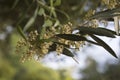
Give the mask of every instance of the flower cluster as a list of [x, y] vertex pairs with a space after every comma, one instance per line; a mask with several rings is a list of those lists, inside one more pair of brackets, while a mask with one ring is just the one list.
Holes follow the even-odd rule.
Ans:
[[117, 0], [102, 0], [102, 3], [106, 5], [109, 9], [115, 8], [116, 5], [118, 5]]
[[[30, 60], [30, 59], [35, 57], [33, 56], [37, 56], [38, 58], [42, 58], [51, 51], [49, 50], [51, 49], [53, 44], [56, 44], [56, 45], [53, 50], [57, 52], [58, 54], [58, 55], [62, 53], [64, 48], [66, 47], [63, 45], [61, 45], [64, 44], [69, 46], [70, 49], [71, 47], [76, 49], [76, 50], [80, 49], [78, 48], [84, 44], [84, 41], [73, 41], [60, 38], [59, 38], [54, 35], [59, 34], [72, 34], [73, 30], [72, 32], [72, 25], [73, 24], [70, 23], [66, 24], [59, 28], [52, 27], [46, 28], [41, 40], [40, 35], [37, 31], [38, 30], [32, 31], [30, 32], [27, 37], [27, 40], [21, 39], [23, 40], [18, 41], [18, 43], [16, 47], [16, 52], [19, 53], [23, 53], [22, 57], [21, 59], [23, 63], [26, 60]], [[57, 40], [54, 42], [53, 40], [53, 39]], [[55, 43], [55, 42], [59, 42], [57, 43]], [[57, 44], [59, 43], [60, 43], [61, 43], [61, 44]], [[58, 29], [60, 30], [57, 30]]]
[[98, 27], [98, 25], [99, 21], [96, 19], [90, 19], [92, 15], [93, 16], [95, 14], [95, 10], [89, 10], [85, 16], [85, 21], [87, 21], [87, 23], [83, 26], [89, 26], [94, 28]]
[[20, 39], [17, 43], [16, 49], [16, 53], [23, 53], [21, 60], [23, 63], [27, 58], [29, 61], [36, 52], [38, 50], [34, 47], [36, 47], [36, 43], [35, 43], [38, 36], [38, 32], [35, 30], [36, 31], [31, 31], [28, 36], [27, 39], [28, 40], [22, 39]]
[[95, 10], [89, 10], [85, 16], [85, 20], [89, 20], [90, 17], [95, 14]]

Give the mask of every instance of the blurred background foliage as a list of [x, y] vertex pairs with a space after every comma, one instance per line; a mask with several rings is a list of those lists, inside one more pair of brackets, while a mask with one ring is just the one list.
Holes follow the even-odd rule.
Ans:
[[[15, 54], [15, 47], [18, 40], [18, 39], [22, 37], [18, 34], [17, 27], [19, 25], [23, 28], [33, 15], [38, 4], [37, 4], [36, 0], [0, 0], [0, 80], [72, 80], [71, 74], [70, 73], [66, 73], [66, 70], [53, 70], [44, 66], [41, 64], [33, 60], [23, 63], [19, 62], [20, 58], [19, 54]], [[52, 6], [50, 3], [51, 0], [41, 0], [41, 1], [46, 3], [46, 5], [39, 4], [42, 6], [41, 9], [43, 12], [43, 14], [40, 12], [39, 16], [38, 14], [37, 16], [33, 24], [31, 24], [35, 27], [30, 27], [28, 31], [37, 29], [41, 26], [42, 26], [45, 21], [45, 18], [48, 18], [55, 23], [56, 21], [60, 22], [59, 25], [60, 25], [69, 21], [73, 23], [75, 25], [81, 24], [84, 19], [85, 15], [89, 10], [93, 9], [97, 9], [97, 7], [105, 7], [105, 5], [101, 4], [101, 0], [57, 0], [52, 0], [56, 2], [53, 7], [57, 8], [55, 12], [53, 8], [52, 16], [49, 16], [50, 12], [48, 7], [45, 6]], [[108, 65], [108, 67], [104, 73], [99, 73], [96, 68], [97, 67], [96, 64], [98, 64], [94, 61], [92, 61], [92, 63], [82, 72], [83, 76], [83, 79], [81, 80], [119, 80], [120, 68], [120, 64], [114, 65]], [[44, 14], [44, 10], [43, 9], [45, 9], [45, 16]], [[56, 16], [57, 13], [57, 18]]]
[[113, 63], [115, 64], [110, 64], [106, 62], [105, 68], [104, 66], [102, 73], [98, 68], [98, 63], [94, 60], [90, 58], [88, 58], [88, 62], [87, 60], [88, 65], [85, 69], [81, 70], [80, 69], [80, 73], [82, 73], [83, 77], [82, 75], [82, 79], [79, 80], [119, 80], [120, 79], [120, 75], [119, 77], [120, 73], [120, 63], [119, 62]]

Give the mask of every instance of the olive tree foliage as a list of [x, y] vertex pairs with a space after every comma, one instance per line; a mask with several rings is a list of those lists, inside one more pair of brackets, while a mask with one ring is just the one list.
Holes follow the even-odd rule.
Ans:
[[[100, 46], [104, 48], [112, 55], [117, 58], [117, 57], [114, 51], [110, 48], [108, 44], [107, 44], [102, 40], [97, 37], [98, 36], [103, 36], [111, 38], [115, 38], [117, 34], [119, 37], [119, 26], [120, 4], [119, 0], [68, 0], [18, 0], [0, 0], [0, 15], [2, 23], [1, 25], [1, 29], [3, 29], [5, 25], [5, 24], [10, 25], [14, 28], [16, 28], [19, 33], [23, 38], [18, 43], [16, 47], [16, 52], [19, 53], [23, 53], [22, 57], [22, 61], [30, 59], [37, 55], [38, 59], [43, 57], [53, 51], [56, 51], [58, 55], [63, 54], [68, 56], [74, 58], [74, 54], [70, 51], [73, 50], [79, 50], [80, 46], [84, 46], [85, 42], [87, 42]], [[99, 25], [99, 22], [104, 22], [106, 23], [110, 21], [114, 21], [115, 27], [115, 31], [110, 30], [105, 28], [101, 28]], [[87, 39], [89, 35], [94, 41]]]

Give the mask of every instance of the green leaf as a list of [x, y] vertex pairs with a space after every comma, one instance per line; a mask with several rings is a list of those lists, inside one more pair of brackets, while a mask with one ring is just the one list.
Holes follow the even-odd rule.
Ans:
[[95, 36], [91, 34], [90, 36], [97, 42], [100, 44], [98, 45], [100, 45], [105, 49], [112, 55], [117, 58], [117, 57], [114, 51], [102, 40]]
[[70, 57], [74, 57], [73, 53], [69, 50], [66, 48], [65, 49], [64, 47], [63, 51], [62, 55], [63, 54]]
[[110, 38], [115, 38], [114, 34], [107, 30], [97, 28], [85, 27], [81, 27], [79, 28], [80, 32], [78, 33], [83, 34], [93, 34], [101, 36], [112, 37]]
[[40, 16], [45, 14], [45, 12], [44, 8], [40, 8], [38, 12], [38, 16], [39, 14]]
[[87, 39], [85, 37], [73, 34], [57, 34], [56, 36], [67, 40], [76, 41], [85, 41]]
[[54, 24], [54, 27], [58, 26], [59, 24], [60, 26], [60, 21], [58, 20], [56, 20]]
[[51, 11], [53, 16], [56, 18], [57, 16], [56, 12], [54, 11], [56, 10], [53, 10]]
[[101, 45], [97, 43], [90, 40], [85, 40], [88, 42], [92, 44], [100, 46]]
[[38, 12], [38, 6], [35, 11], [33, 16], [29, 19], [24, 28], [23, 31], [25, 31], [31, 27], [35, 20], [37, 16]]
[[52, 26], [53, 24], [53, 22], [49, 19], [45, 20], [45, 21], [43, 25], [43, 27]]
[[91, 17], [90, 19], [103, 19], [112, 17], [120, 15], [119, 11], [120, 13], [120, 7], [116, 7], [118, 8], [115, 8], [111, 10], [109, 9], [104, 11], [98, 12], [92, 16]]
[[98, 45], [100, 44], [97, 43], [92, 41], [85, 38], [85, 37], [73, 34], [57, 34], [56, 36], [67, 40], [76, 41], [86, 41], [93, 44]]
[[56, 12], [58, 12], [62, 14], [69, 20], [70, 20], [70, 16], [65, 12], [56, 8], [55, 7]]
[[120, 12], [120, 6], [119, 6], [115, 8], [111, 10], [109, 10], [110, 15], [111, 13], [115, 13]]
[[80, 63], [75, 59], [74, 55], [69, 49], [65, 48], [63, 49], [63, 53], [61, 53], [67, 56], [72, 57], [74, 61], [77, 61], [75, 62]]
[[60, 6], [61, 4], [61, 0], [55, 0], [54, 4], [52, 5], [56, 6]]
[[26, 36], [25, 36], [23, 31], [19, 25], [17, 28], [17, 29], [20, 35], [27, 41], [27, 40]]
[[101, 15], [97, 16], [93, 16], [92, 18], [97, 19], [104, 19], [111, 18], [117, 16], [119, 16], [120, 14], [119, 13], [117, 14], [109, 14], [103, 15], [99, 16]]
[[[99, 29], [108, 31], [114, 34], [114, 35], [118, 35], [117, 34], [115, 31], [109, 29], [98, 27]], [[119, 35], [120, 35], [120, 33], [118, 34]]]

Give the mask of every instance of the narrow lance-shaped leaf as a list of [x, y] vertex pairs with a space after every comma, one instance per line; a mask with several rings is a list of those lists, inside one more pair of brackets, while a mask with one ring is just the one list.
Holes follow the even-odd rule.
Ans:
[[57, 34], [56, 36], [67, 40], [76, 41], [85, 41], [87, 39], [85, 37], [73, 34]]
[[54, 27], [58, 26], [59, 24], [60, 26], [60, 21], [58, 20], [56, 20], [54, 24]]
[[120, 6], [117, 7], [111, 10], [109, 10], [109, 13], [115, 13], [120, 12]]
[[82, 36], [71, 34], [57, 34], [56, 36], [67, 40], [76, 41], [86, 41], [93, 44], [98, 45], [99, 45], [99, 44], [90, 40], [89, 40]]
[[[120, 7], [116, 7], [118, 8], [115, 8], [111, 10], [110, 9], [108, 10], [103, 11], [99, 12], [98, 12], [89, 18], [92, 19], [97, 19], [95, 18], [99, 19], [103, 19], [108, 18], [120, 15], [118, 12], [120, 12]], [[118, 15], [116, 15], [116, 14], [117, 14]]]
[[111, 14], [107, 14], [103, 15], [103, 14], [96, 16], [91, 17], [94, 19], [105, 19], [115, 17], [120, 15], [120, 13], [115, 13]]
[[97, 43], [90, 40], [85, 40], [88, 42], [92, 44], [100, 46], [101, 45]]
[[112, 55], [117, 58], [117, 57], [114, 51], [102, 40], [95, 36], [91, 34], [90, 36], [97, 42], [104, 48]]
[[75, 58], [72, 52], [66, 48], [63, 49], [63, 54], [67, 56], [71, 57], [78, 63], [79, 63]]
[[37, 7], [35, 11], [33, 16], [29, 19], [24, 28], [23, 31], [25, 31], [31, 27], [34, 22], [36, 18], [38, 13], [38, 8], [40, 7]]
[[112, 30], [100, 27], [97, 27], [102, 30], [106, 30], [114, 34], [114, 35], [118, 35], [119, 37], [120, 33], [118, 34], [114, 31]]
[[81, 27], [79, 28], [80, 32], [78, 33], [83, 34], [93, 34], [101, 36], [105, 36], [113, 38], [115, 38], [114, 34], [107, 30], [105, 30], [97, 28], [85, 27]]
[[64, 47], [63, 51], [62, 55], [63, 54], [70, 57], [74, 57], [73, 53], [69, 50], [66, 48], [65, 49]]
[[55, 11], [60, 13], [64, 15], [69, 21], [70, 19], [69, 15], [65, 12], [56, 8], [55, 7]]
[[17, 29], [20, 35], [27, 41], [27, 40], [26, 36], [25, 36], [23, 31], [19, 25], [17, 28]]

